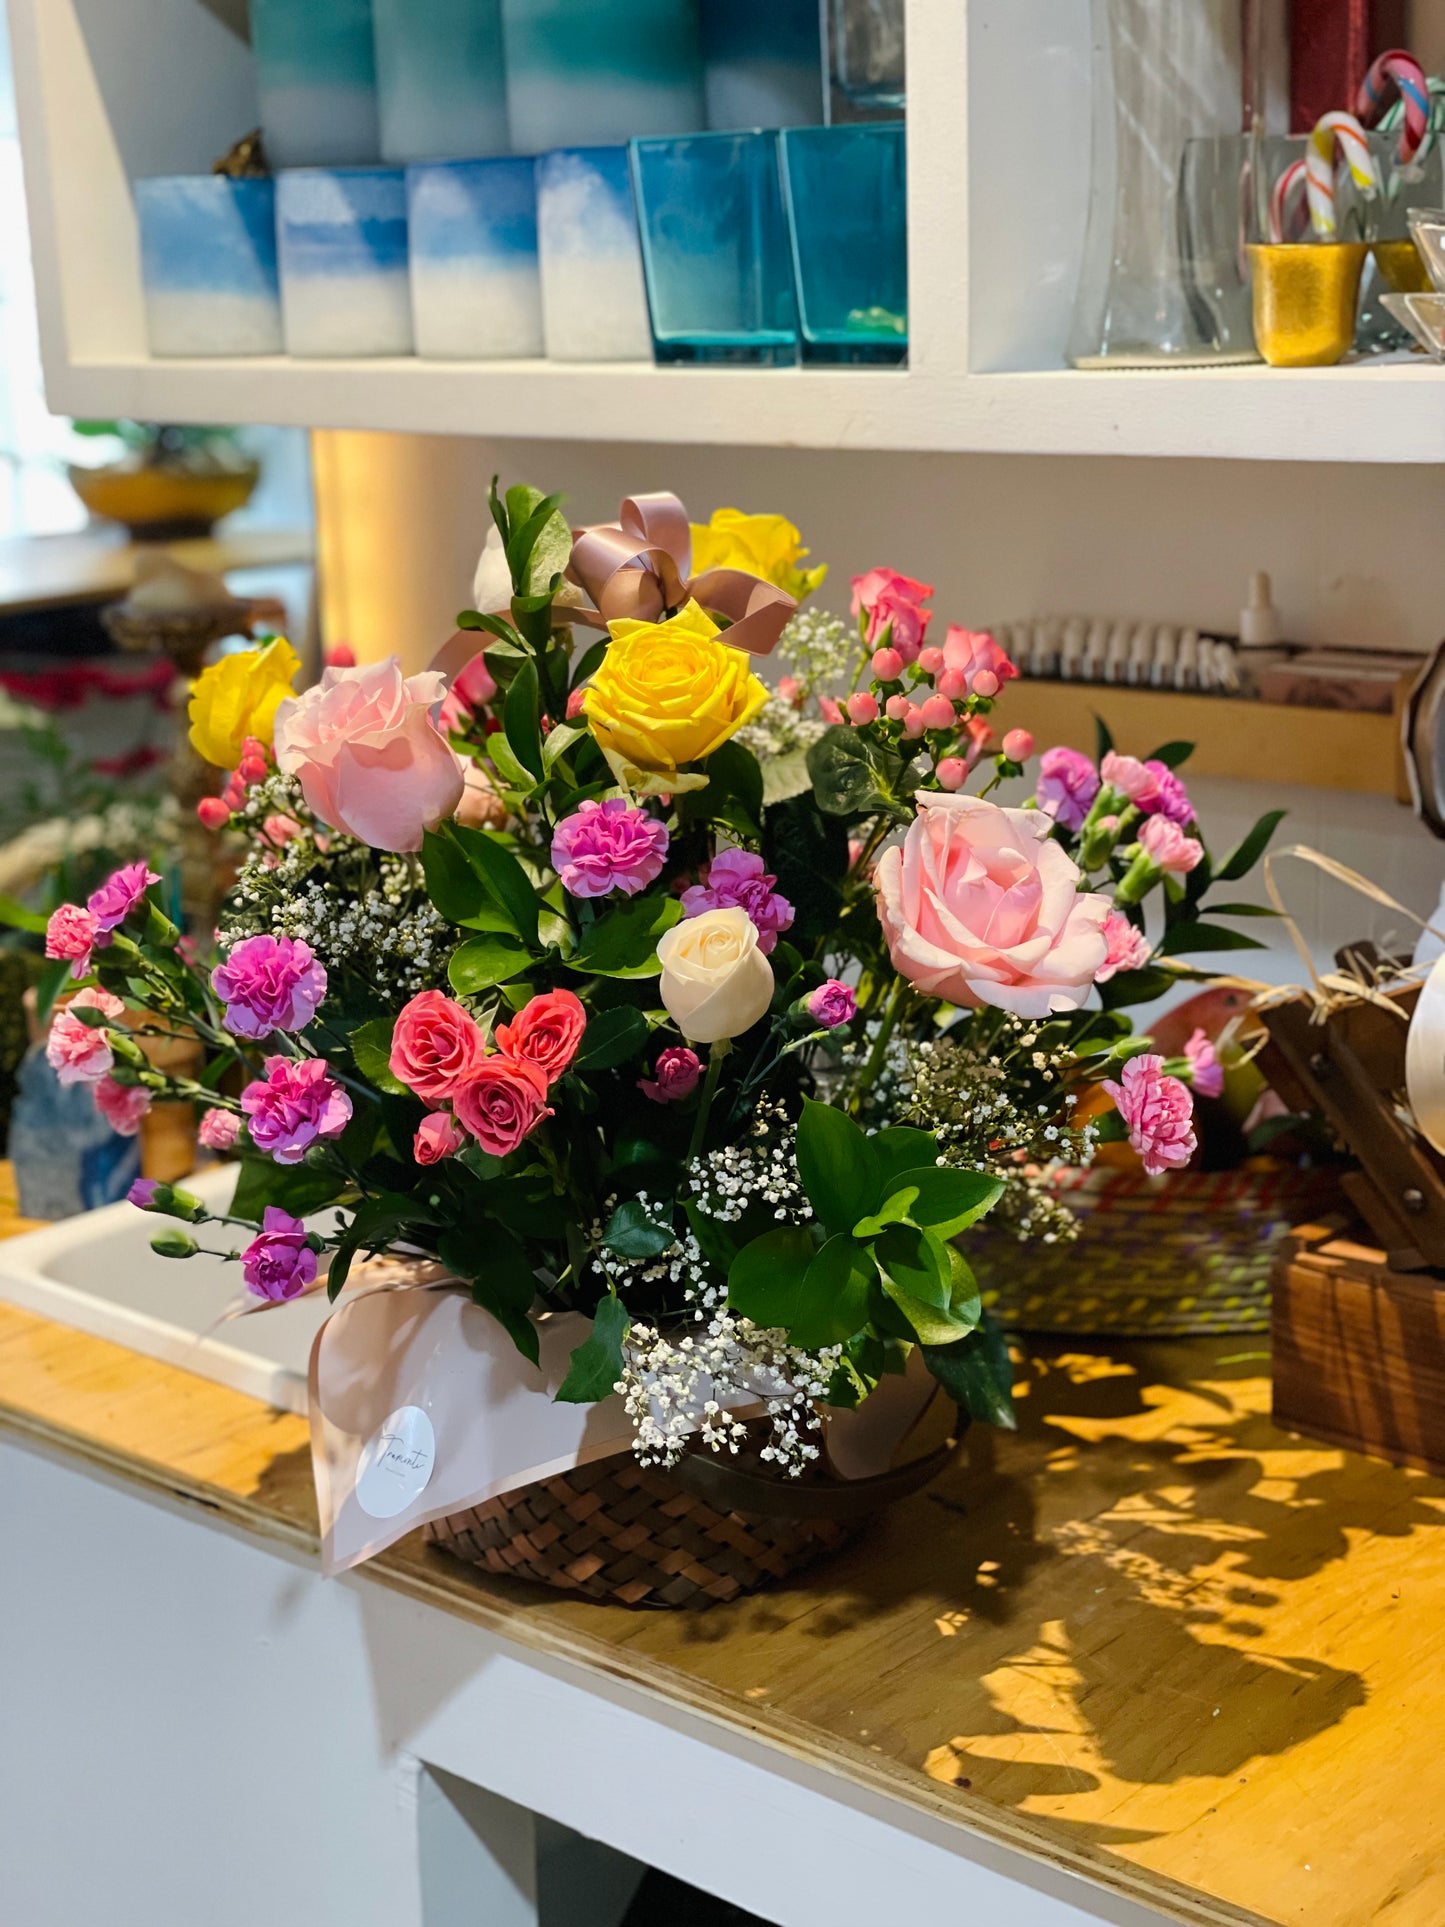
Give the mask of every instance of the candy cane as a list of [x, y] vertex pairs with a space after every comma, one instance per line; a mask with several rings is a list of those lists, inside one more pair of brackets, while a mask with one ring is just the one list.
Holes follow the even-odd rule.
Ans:
[[1306, 187], [1306, 164], [1302, 159], [1293, 163], [1281, 174], [1272, 191], [1269, 212], [1270, 240], [1277, 244], [1290, 239], [1292, 229], [1299, 229], [1298, 217], [1303, 207], [1303, 200], [1294, 198]]
[[1333, 158], [1337, 144], [1357, 188], [1367, 200], [1376, 198], [1381, 190], [1380, 177], [1363, 128], [1354, 116], [1339, 110], [1322, 116], [1310, 135], [1305, 158], [1307, 195], [1314, 232], [1322, 238], [1333, 239], [1338, 231]]
[[1357, 114], [1366, 127], [1372, 127], [1378, 123], [1397, 94], [1403, 108], [1403, 120], [1398, 151], [1399, 166], [1407, 166], [1415, 160], [1426, 143], [1431, 119], [1428, 81], [1419, 63], [1407, 50], [1396, 49], [1382, 54], [1373, 62], [1360, 87], [1356, 104]]

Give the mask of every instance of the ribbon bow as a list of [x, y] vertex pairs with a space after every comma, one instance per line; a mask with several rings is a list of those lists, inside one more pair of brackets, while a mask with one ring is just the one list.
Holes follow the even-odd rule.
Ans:
[[618, 620], [660, 621], [677, 612], [691, 598], [711, 615], [726, 620], [726, 643], [755, 655], [769, 655], [798, 606], [794, 598], [767, 580], [737, 568], [714, 568], [692, 576], [691, 530], [687, 513], [677, 495], [659, 491], [623, 500], [617, 523], [575, 530], [568, 577], [588, 598], [591, 606], [573, 611], [574, 618], [597, 628]]

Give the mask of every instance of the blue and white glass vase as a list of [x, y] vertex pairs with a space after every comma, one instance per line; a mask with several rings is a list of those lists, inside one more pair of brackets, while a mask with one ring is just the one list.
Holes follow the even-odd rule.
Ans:
[[906, 359], [908, 336], [907, 291], [906, 150], [903, 122], [863, 122], [822, 128], [784, 130], [778, 137], [796, 285], [801, 351], [804, 362], [844, 363], [855, 362], [898, 363]]
[[502, 0], [511, 141], [515, 151], [537, 153], [558, 147], [624, 142], [635, 136], [680, 134], [706, 126], [698, 0]]
[[531, 159], [510, 157], [412, 166], [407, 174], [411, 290], [416, 353], [425, 358], [493, 358], [538, 357], [544, 353], [538, 248], [535, 167]]
[[605, 147], [553, 151], [537, 161], [538, 238], [546, 353], [551, 360], [651, 360], [652, 345], [635, 206], [626, 147]]
[[142, 179], [135, 184], [148, 341], [151, 354], [160, 357], [261, 355], [281, 352], [283, 340], [275, 231], [275, 197], [273, 181], [206, 175]]
[[337, 166], [375, 162], [380, 150], [371, 0], [250, 0], [250, 20], [266, 151], [272, 167]]
[[402, 169], [362, 168], [285, 171], [276, 179], [277, 235], [286, 348], [291, 355], [310, 357], [405, 355], [412, 353], [405, 180]]
[[700, 0], [707, 120], [714, 131], [815, 125], [824, 120], [822, 32], [818, 0]]
[[384, 160], [397, 163], [474, 158], [506, 154], [510, 149], [502, 39], [501, 0], [372, 0], [380, 113], [380, 154]]
[[770, 131], [714, 133], [632, 143], [631, 154], [655, 358], [659, 363], [690, 362], [792, 365], [799, 356], [792, 270], [779, 184], [776, 135]]

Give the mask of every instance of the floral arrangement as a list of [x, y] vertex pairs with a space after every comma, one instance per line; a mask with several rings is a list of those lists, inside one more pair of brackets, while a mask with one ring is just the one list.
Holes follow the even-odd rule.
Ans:
[[[915, 1352], [968, 1413], [1008, 1423], [1011, 1369], [966, 1262], [968, 1228], [996, 1210], [1024, 1237], [1067, 1230], [1040, 1177], [1050, 1160], [1087, 1161], [1100, 1135], [1127, 1135], [1152, 1173], [1183, 1166], [1193, 1153], [1192, 1094], [1219, 1075], [1206, 1043], [1168, 1062], [1132, 1033], [1125, 1007], [1163, 994], [1195, 952], [1253, 941], [1203, 919], [1209, 889], [1242, 876], [1269, 840], [1271, 818], [1217, 866], [1199, 838], [1176, 744], [1147, 759], [1050, 749], [1020, 807], [993, 799], [1035, 756], [1024, 730], [993, 741], [993, 710], [1018, 672], [992, 637], [954, 625], [934, 642], [930, 587], [884, 568], [853, 579], [851, 623], [797, 607], [823, 581], [789, 522], [724, 511], [692, 531], [672, 497], [641, 498], [606, 528], [571, 532], [554, 497], [519, 487], [497, 495], [475, 599], [435, 669], [407, 676], [396, 661], [336, 669], [294, 695], [295, 658], [280, 639], [207, 669], [194, 688], [192, 740], [229, 775], [202, 818], [242, 852], [211, 957], [197, 953], [152, 899], [153, 874], [137, 862], [49, 920], [48, 953], [78, 984], [53, 1023], [49, 1054], [63, 1080], [85, 1079], [117, 1123], [162, 1096], [194, 1102], [203, 1144], [241, 1157], [235, 1201], [220, 1218], [184, 1189], [141, 1182], [133, 1201], [180, 1222], [153, 1241], [168, 1256], [218, 1250], [259, 1300], [288, 1300], [324, 1278], [334, 1300], [359, 1256], [397, 1249], [433, 1255], [534, 1361], [539, 1316], [566, 1307], [592, 1318], [557, 1397], [584, 1403], [620, 1392], [644, 1460], [671, 1462], [691, 1443], [738, 1451], [748, 1399], [772, 1421], [761, 1456], [796, 1472], [817, 1455], [818, 1404], [853, 1407]], [[194, 1032], [210, 1062], [194, 1083], [150, 1068], [140, 1040], [156, 1027]], [[783, 674], [770, 689], [756, 671], [772, 649]]]

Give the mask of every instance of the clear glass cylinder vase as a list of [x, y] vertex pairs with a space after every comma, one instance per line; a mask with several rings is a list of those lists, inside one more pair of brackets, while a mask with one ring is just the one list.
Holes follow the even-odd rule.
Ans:
[[1093, 0], [1093, 106], [1089, 216], [1084, 258], [1067, 351], [1069, 362], [1080, 368], [1147, 368], [1255, 361], [1246, 246], [1255, 191], [1255, 151], [1262, 127], [1261, 0]]

